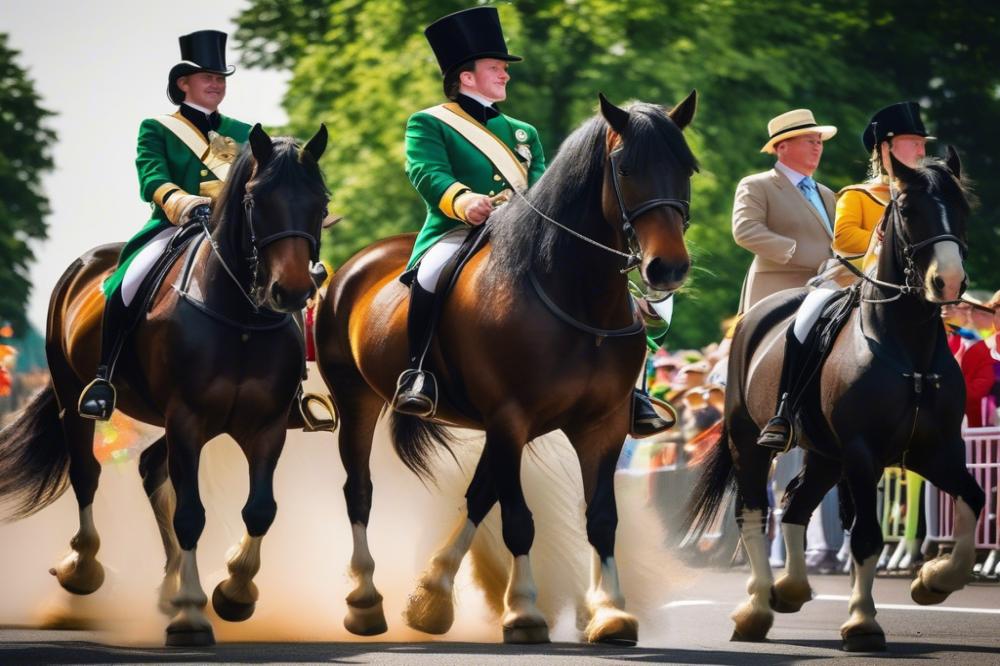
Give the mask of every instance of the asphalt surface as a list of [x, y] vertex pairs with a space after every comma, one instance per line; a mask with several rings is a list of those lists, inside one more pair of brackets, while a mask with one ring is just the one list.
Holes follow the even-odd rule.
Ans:
[[529, 663], [606, 664], [611, 663], [760, 664], [810, 663], [836, 659], [940, 661], [950, 664], [1000, 664], [1000, 584], [974, 584], [957, 593], [940, 607], [918, 608], [908, 598], [909, 579], [881, 578], [876, 581], [877, 616], [887, 636], [888, 650], [878, 655], [841, 652], [838, 626], [846, 617], [847, 578], [843, 576], [816, 576], [812, 581], [817, 597], [796, 614], [778, 615], [768, 640], [761, 643], [730, 643], [731, 624], [727, 615], [741, 599], [746, 571], [712, 571], [699, 576], [696, 584], [660, 609], [661, 616], [650, 623], [666, 631], [645, 631], [640, 627], [640, 645], [629, 649], [564, 642], [530, 646], [513, 646], [496, 643], [451, 642], [446, 639], [426, 642], [222, 642], [212, 647], [184, 649], [114, 645], [98, 631], [43, 630], [13, 627], [0, 628], [0, 664], [137, 663], [365, 663], [388, 664], [490, 664]]

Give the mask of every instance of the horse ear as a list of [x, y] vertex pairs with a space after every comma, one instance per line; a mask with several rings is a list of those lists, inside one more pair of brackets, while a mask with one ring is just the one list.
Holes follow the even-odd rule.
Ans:
[[946, 165], [956, 179], [961, 179], [962, 166], [958, 152], [955, 147], [949, 144], [946, 148]]
[[273, 150], [272, 142], [270, 138], [262, 128], [261, 124], [257, 123], [252, 128], [249, 135], [249, 140], [252, 152], [258, 164], [262, 165], [271, 157]]
[[599, 93], [600, 107], [601, 114], [615, 132], [620, 135], [624, 135], [628, 128], [628, 124], [629, 116], [628, 112], [614, 105], [601, 93]]
[[675, 124], [682, 130], [688, 126], [692, 121], [696, 111], [697, 103], [697, 90], [692, 90], [686, 98], [672, 109], [668, 114]]
[[889, 154], [891, 163], [893, 176], [899, 180], [904, 184], [908, 184], [918, 179], [917, 172], [913, 169], [907, 166], [900, 161], [890, 152]]
[[303, 153], [308, 153], [317, 163], [327, 147], [328, 137], [328, 132], [325, 124], [321, 123], [320, 127], [316, 134], [310, 139], [303, 149]]

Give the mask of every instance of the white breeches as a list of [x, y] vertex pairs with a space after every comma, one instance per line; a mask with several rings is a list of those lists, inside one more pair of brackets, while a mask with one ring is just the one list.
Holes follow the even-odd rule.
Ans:
[[837, 293], [836, 289], [818, 288], [809, 292], [795, 316], [794, 325], [794, 335], [799, 342], [804, 342], [811, 329], [822, 312], [825, 305], [833, 295]]
[[164, 252], [170, 239], [177, 230], [176, 227], [170, 227], [161, 232], [151, 240], [141, 249], [127, 268], [122, 280], [121, 289], [121, 296], [125, 305], [130, 305], [146, 275], [156, 261]]
[[424, 290], [432, 293], [436, 291], [438, 281], [443, 268], [448, 261], [460, 248], [471, 229], [463, 227], [450, 231], [434, 244], [421, 258], [417, 274], [417, 281]]

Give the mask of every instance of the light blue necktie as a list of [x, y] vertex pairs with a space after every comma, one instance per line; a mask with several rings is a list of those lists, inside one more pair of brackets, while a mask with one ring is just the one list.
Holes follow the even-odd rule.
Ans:
[[832, 228], [828, 214], [818, 191], [815, 181], [811, 177], [807, 176], [798, 182], [797, 187], [818, 212], [828, 228], [832, 233]]

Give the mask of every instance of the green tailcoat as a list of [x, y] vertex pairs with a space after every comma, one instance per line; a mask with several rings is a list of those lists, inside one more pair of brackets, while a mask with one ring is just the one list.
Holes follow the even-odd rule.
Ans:
[[[409, 269], [438, 240], [449, 231], [467, 225], [454, 213], [454, 199], [465, 190], [491, 196], [511, 187], [486, 156], [453, 128], [433, 116], [421, 111], [412, 115], [408, 121], [405, 135], [406, 173], [426, 204], [427, 216], [419, 233], [408, 265]], [[545, 168], [545, 161], [537, 130], [533, 126], [505, 115], [501, 114], [485, 123], [485, 128], [501, 140], [524, 163], [529, 161], [518, 152], [518, 145], [527, 145], [530, 150], [531, 158], [527, 168], [527, 182], [530, 187], [540, 178]]]
[[[152, 215], [142, 229], [127, 242], [120, 255], [117, 269], [104, 283], [103, 290], [106, 295], [112, 294], [120, 285], [128, 266], [145, 244], [171, 224], [159, 203], [154, 202], [154, 195], [162, 186], [172, 183], [189, 194], [198, 194], [202, 183], [217, 180], [215, 176], [187, 146], [172, 132], [156, 119], [149, 118], [142, 121], [139, 128], [136, 164], [142, 200], [150, 203]], [[247, 142], [251, 126], [226, 116], [221, 116], [218, 133], [242, 144]]]

